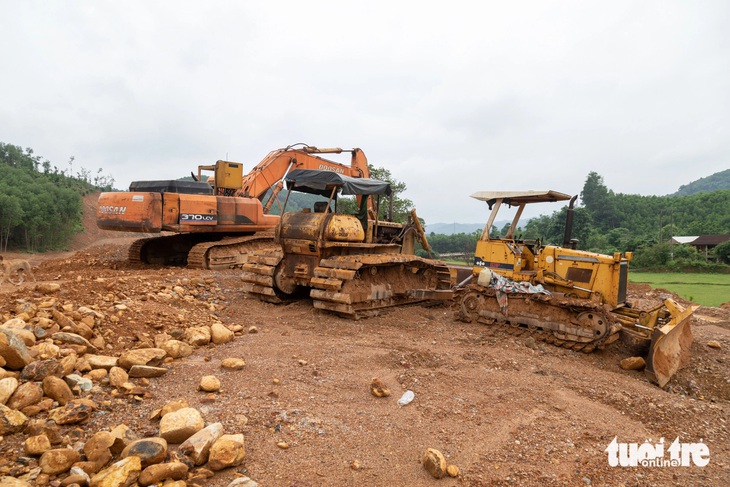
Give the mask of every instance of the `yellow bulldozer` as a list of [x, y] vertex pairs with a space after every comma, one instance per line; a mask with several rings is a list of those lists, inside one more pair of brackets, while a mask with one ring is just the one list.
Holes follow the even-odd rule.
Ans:
[[[678, 370], [687, 363], [692, 339], [690, 320], [697, 306], [684, 308], [670, 298], [652, 309], [640, 310], [632, 308], [627, 301], [629, 263], [633, 256], [631, 252], [608, 255], [576, 250], [576, 241], [571, 239], [574, 197], [554, 191], [485, 192], [470, 195], [476, 199], [486, 202], [491, 213], [476, 247], [472, 276], [456, 289], [456, 296], [459, 316], [465, 321], [480, 322], [515, 329], [521, 333], [529, 333], [536, 339], [555, 345], [585, 352], [601, 349], [621, 338], [646, 350], [646, 376], [662, 388]], [[563, 246], [544, 245], [538, 240], [522, 239], [514, 237], [518, 222], [527, 204], [564, 201], [569, 201]], [[490, 237], [490, 231], [500, 209], [505, 206], [516, 207], [516, 214], [505, 236]]]
[[[411, 221], [405, 224], [380, 220], [378, 208], [380, 200], [392, 194], [390, 183], [367, 178], [355, 178], [329, 171], [298, 169], [287, 174], [286, 180], [289, 191], [318, 195], [324, 198], [299, 212], [285, 212], [275, 230], [276, 250], [256, 252], [243, 267], [243, 289], [251, 296], [269, 302], [277, 303], [309, 294], [315, 307], [356, 319], [376, 313], [378, 309], [423, 301], [409, 293], [416, 288], [435, 293], [449, 293], [454, 283], [446, 263], [414, 255], [415, 239], [427, 244], [415, 212], [411, 212]], [[342, 195], [356, 195], [359, 208], [356, 215], [339, 212], [338, 196]]]

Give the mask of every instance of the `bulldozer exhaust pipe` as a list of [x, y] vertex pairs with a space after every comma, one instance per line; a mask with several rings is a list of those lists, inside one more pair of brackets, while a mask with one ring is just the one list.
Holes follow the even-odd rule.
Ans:
[[577, 194], [570, 199], [570, 200], [567, 212], [565, 228], [564, 236], [563, 247], [568, 248], [575, 249], [575, 242], [572, 238], [572, 232], [574, 212], [574, 204], [577, 198]]

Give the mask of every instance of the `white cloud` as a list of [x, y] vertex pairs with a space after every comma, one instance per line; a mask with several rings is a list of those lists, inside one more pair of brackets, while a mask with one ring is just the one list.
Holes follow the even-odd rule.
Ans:
[[74, 2], [6, 2], [0, 24], [1, 92], [6, 95], [0, 107], [0, 141], [31, 148], [63, 169], [70, 155], [76, 157], [75, 166], [112, 173], [121, 188], [132, 180], [174, 178], [225, 156], [251, 167], [273, 149], [300, 141], [321, 146], [361, 147], [375, 166], [384, 166], [408, 185], [408, 195], [427, 222], [481, 222], [487, 217], [484, 207], [467, 196], [477, 190], [550, 189], [579, 194], [588, 172], [597, 171], [614, 192], [667, 195], [688, 182], [728, 168], [730, 149], [730, 55], [725, 31], [730, 15], [727, 2], [451, 2], [443, 5], [418, 2], [192, 2], [188, 1]]

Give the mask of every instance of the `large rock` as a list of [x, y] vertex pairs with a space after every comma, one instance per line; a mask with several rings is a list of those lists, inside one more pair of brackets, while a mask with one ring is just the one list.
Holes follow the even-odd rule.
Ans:
[[23, 480], [14, 477], [6, 476], [0, 476], [0, 487], [33, 487], [33, 485]]
[[139, 439], [136, 433], [125, 424], [120, 424], [111, 430], [111, 434], [115, 439], [114, 444], [110, 447], [112, 454], [117, 455], [133, 441]]
[[90, 379], [80, 376], [77, 374], [69, 374], [63, 378], [72, 389], [78, 388], [78, 390], [82, 392], [86, 392], [90, 391], [93, 387], [93, 383]]
[[181, 409], [190, 407], [186, 399], [182, 398], [178, 398], [167, 402], [161, 409], [160, 413], [160, 417], [164, 416], [169, 413], [180, 410]]
[[215, 323], [210, 326], [211, 340], [214, 344], [221, 344], [229, 342], [234, 338], [234, 333], [230, 330], [220, 323]]
[[153, 378], [160, 377], [164, 375], [168, 372], [168, 369], [163, 367], [154, 367], [146, 365], [133, 365], [129, 370], [128, 377], [135, 378]]
[[140, 458], [142, 467], [145, 468], [151, 465], [160, 463], [164, 461], [167, 455], [168, 448], [167, 443], [163, 438], [147, 438], [139, 439], [132, 442], [122, 451], [121, 456], [123, 458], [134, 455]]
[[172, 339], [163, 343], [160, 348], [166, 351], [168, 355], [174, 359], [178, 359], [183, 358], [189, 356], [193, 353], [194, 348], [187, 343], [182, 341]]
[[[29, 353], [34, 354], [38, 360], [56, 359], [57, 361], [59, 358], [61, 348], [50, 341], [44, 341], [32, 347]], [[59, 375], [63, 375], [60, 371]]]
[[119, 358], [118, 365], [128, 371], [133, 365], [142, 365], [157, 366], [160, 364], [167, 354], [164, 349], [154, 348], [145, 348], [132, 350], [125, 353]]
[[174, 461], [173, 462], [151, 465], [144, 469], [141, 473], [137, 482], [144, 487], [159, 484], [165, 480], [184, 480], [187, 476], [188, 466], [181, 462]]
[[44, 360], [38, 360], [31, 363], [24, 367], [19, 378], [23, 381], [40, 381], [49, 376], [62, 376], [62, 370], [59, 361], [52, 359], [48, 359]]
[[32, 347], [36, 341], [36, 337], [24, 320], [16, 317], [0, 325], [0, 329], [6, 329], [18, 335], [23, 341], [27, 347]]
[[445, 476], [447, 467], [445, 458], [441, 452], [435, 449], [429, 448], [424, 455], [423, 460], [423, 466], [434, 478], [439, 479]]
[[72, 467], [74, 463], [80, 461], [80, 453], [74, 449], [68, 448], [61, 448], [49, 450], [42, 454], [39, 460], [39, 465], [42, 472], [48, 475], [56, 475], [67, 471]]
[[34, 436], [31, 436], [26, 439], [24, 443], [24, 450], [27, 455], [36, 456], [40, 455], [51, 449], [51, 444], [49, 438], [45, 435], [38, 435]]
[[184, 333], [185, 341], [191, 345], [196, 346], [204, 346], [211, 342], [211, 332], [209, 327], [205, 326], [200, 326], [198, 327], [191, 327], [186, 329]]
[[129, 456], [113, 464], [92, 477], [90, 487], [128, 487], [133, 485], [137, 480], [141, 472], [141, 461], [139, 457], [135, 456]]
[[165, 439], [168, 443], [177, 444], [182, 443], [191, 436], [201, 430], [205, 426], [204, 421], [199, 411], [193, 408], [188, 407], [164, 415], [160, 422], [160, 437]]
[[75, 353], [72, 353], [60, 359], [60, 364], [62, 371], [62, 377], [66, 376], [70, 374], [74, 371], [76, 362], [78, 358]]
[[225, 468], [237, 466], [243, 463], [245, 456], [245, 451], [244, 438], [243, 434], [236, 434], [232, 435], [223, 435], [217, 440], [213, 444], [210, 451], [208, 463], [208, 467], [212, 470], [220, 470]]
[[43, 398], [43, 391], [40, 385], [34, 382], [25, 382], [27, 383], [20, 384], [6, 404], [10, 408], [19, 410], [25, 407], [39, 403]]
[[119, 359], [116, 357], [111, 356], [99, 355], [87, 354], [85, 357], [88, 362], [93, 369], [104, 369], [109, 370], [113, 367], [116, 367]]
[[7, 377], [0, 380], [0, 404], [6, 404], [9, 399], [18, 387], [19, 384], [17, 379], [13, 377]]
[[63, 332], [56, 332], [51, 335], [51, 338], [55, 341], [70, 345], [74, 345], [84, 347], [88, 350], [95, 352], [97, 352], [96, 347], [92, 344], [85, 338], [75, 333]]
[[113, 366], [109, 371], [109, 385], [113, 387], [120, 388], [127, 382], [129, 381], [129, 376], [125, 370], [121, 367]]
[[43, 391], [46, 396], [58, 402], [62, 407], [70, 401], [74, 399], [73, 393], [67, 383], [61, 378], [54, 376], [49, 376], [43, 379], [42, 386]]
[[634, 356], [636, 357], [631, 357], [621, 360], [620, 367], [625, 370], [643, 370], [646, 365], [645, 358], [638, 356]]
[[75, 465], [69, 471], [69, 475], [63, 480], [61, 485], [69, 487], [78, 485], [79, 486], [87, 486], [90, 481], [90, 476], [81, 468]]
[[257, 487], [260, 485], [245, 475], [244, 477], [239, 477], [233, 480], [229, 483], [227, 487]]
[[244, 360], [240, 358], [236, 358], [230, 357], [232, 358], [227, 358], [223, 359], [221, 363], [221, 367], [228, 370], [242, 370], [246, 364]]
[[12, 331], [8, 329], [0, 329], [0, 356], [2, 356], [6, 363], [5, 368], [12, 370], [20, 370], [33, 361], [33, 359], [29, 353], [28, 349], [22, 339]]
[[0, 405], [0, 436], [10, 434], [16, 433], [22, 430], [28, 421], [28, 418], [22, 412], [9, 408], [4, 405]]
[[219, 379], [214, 376], [210, 375], [201, 377], [199, 384], [198, 389], [205, 392], [215, 392], [219, 391], [221, 387], [221, 383]]
[[82, 422], [89, 418], [95, 407], [88, 403], [88, 401], [80, 400], [74, 400], [61, 407], [51, 410], [48, 417], [59, 425], [74, 424]]
[[193, 435], [186, 440], [179, 446], [178, 451], [189, 459], [194, 465], [198, 466], [207, 462], [211, 446], [223, 433], [223, 427], [222, 423], [213, 423], [204, 428]]
[[83, 448], [84, 453], [89, 461], [94, 462], [103, 463], [102, 466], [109, 462], [112, 458], [112, 454], [110, 450], [117, 439], [110, 432], [104, 431], [99, 431], [86, 441]]

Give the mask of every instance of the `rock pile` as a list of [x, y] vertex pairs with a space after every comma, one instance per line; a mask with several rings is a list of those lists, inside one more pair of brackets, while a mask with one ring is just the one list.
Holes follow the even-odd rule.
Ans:
[[[154, 416], [160, 421], [157, 435], [143, 435], [123, 423], [108, 431], [85, 431], [81, 426], [97, 411], [110, 408], [114, 398], [143, 399], [148, 393], [149, 379], [167, 374], [166, 364], [192, 354], [194, 347], [226, 343], [244, 330], [241, 326], [223, 326], [210, 312], [216, 305], [201, 299], [198, 290], [204, 283], [191, 280], [182, 285], [168, 286], [148, 283], [138, 300], [178, 299], [192, 307], [199, 319], [189, 321], [193, 326], [177, 327], [168, 334], [158, 327], [155, 336], [137, 336], [135, 345], [115, 354], [110, 342], [116, 338], [106, 327], [122, 322], [135, 300], [122, 300], [113, 291], [107, 294], [91, 293], [95, 302], [89, 305], [67, 302], [50, 295], [62, 289], [58, 284], [40, 283], [31, 299], [17, 299], [13, 311], [4, 310], [0, 327], [0, 440], [11, 435], [25, 435], [22, 459], [0, 458], [0, 485], [35, 486], [55, 485], [100, 487], [137, 484], [142, 486], [162, 484], [169, 487], [204, 484], [216, 471], [241, 465], [245, 457], [243, 433], [223, 431], [222, 423], [205, 424], [201, 413], [182, 400], [171, 401]], [[209, 375], [201, 389], [212, 392], [220, 388], [220, 381]], [[247, 478], [235, 480], [235, 485], [256, 486], [255, 482]], [[231, 359], [231, 369], [245, 366], [241, 359]]]

